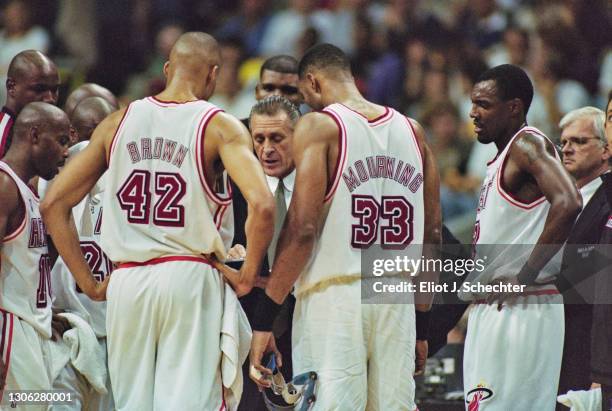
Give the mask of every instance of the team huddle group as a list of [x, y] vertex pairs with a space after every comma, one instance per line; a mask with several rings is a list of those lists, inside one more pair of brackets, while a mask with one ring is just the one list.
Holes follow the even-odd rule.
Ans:
[[[435, 248], [420, 245], [443, 243], [439, 175], [422, 126], [397, 111], [365, 100], [356, 87], [347, 56], [331, 43], [311, 47], [299, 62], [289, 56], [273, 56], [263, 63], [250, 118], [238, 120], [209, 102], [222, 63], [216, 39], [202, 32], [188, 32], [177, 40], [163, 69], [167, 84], [162, 92], [121, 107], [111, 92], [97, 84], [85, 84], [69, 94], [63, 111], [57, 106], [59, 80], [56, 64], [38, 50], [19, 52], [9, 66], [6, 103], [0, 115], [0, 359], [1, 409], [114, 410], [263, 410], [290, 409], [410, 411], [417, 410], [414, 375], [424, 372], [430, 334], [438, 332], [432, 293], [416, 292], [410, 304], [362, 304], [361, 252], [374, 245], [435, 258]], [[465, 280], [472, 284], [511, 284], [524, 291], [514, 294], [460, 292], [461, 299], [471, 304], [463, 365], [466, 410], [543, 411], [555, 409], [566, 357], [564, 293], [581, 279], [560, 275], [556, 256], [587, 215], [591, 243], [609, 244], [612, 237], [610, 158], [604, 130], [612, 140], [612, 108], [609, 101], [606, 114], [592, 107], [574, 111], [561, 120], [563, 163], [549, 138], [525, 122], [534, 88], [522, 68], [503, 64], [483, 72], [473, 88], [471, 117], [480, 143], [497, 145], [498, 155], [489, 163], [480, 194], [474, 237], [475, 252], [489, 244], [528, 245], [529, 251], [513, 257], [513, 269], [472, 271]], [[595, 395], [596, 410], [609, 410], [612, 387], [612, 315], [609, 304], [590, 305], [589, 330], [591, 364], [579, 363], [585, 380], [563, 387]], [[24, 390], [71, 392], [71, 402], [48, 404], [26, 403], [9, 394]], [[380, 167], [400, 170], [395, 178], [377, 178], [361, 169], [367, 158], [381, 159]], [[596, 298], [612, 295], [610, 276], [597, 276]], [[579, 167], [584, 150], [595, 150], [599, 166]], [[422, 270], [413, 283], [437, 282], [438, 273]], [[279, 372], [294, 379], [294, 386], [284, 384]], [[597, 219], [587, 208], [597, 202]], [[307, 104], [312, 111], [300, 114], [300, 104]], [[587, 258], [581, 266], [596, 266]]]

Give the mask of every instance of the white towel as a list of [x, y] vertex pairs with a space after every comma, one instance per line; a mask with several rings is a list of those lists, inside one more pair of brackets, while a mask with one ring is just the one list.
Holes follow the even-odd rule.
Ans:
[[570, 408], [571, 411], [600, 411], [602, 398], [600, 387], [595, 389], [574, 391], [570, 390], [566, 394], [558, 396], [557, 401], [562, 404]]
[[70, 360], [75, 369], [85, 377], [95, 391], [101, 394], [107, 394], [106, 382], [107, 378], [107, 369], [105, 361], [106, 356], [103, 348], [100, 344], [90, 324], [76, 314], [70, 313], [62, 313], [58, 315], [66, 318], [73, 328], [67, 331], [63, 335], [63, 340], [69, 348], [69, 354]]
[[229, 411], [235, 411], [239, 404], [243, 388], [242, 366], [249, 353], [252, 333], [248, 320], [241, 306], [233, 289], [227, 284], [225, 284], [224, 301], [220, 346], [222, 354], [221, 367], [223, 388], [225, 388], [225, 398], [226, 406]]

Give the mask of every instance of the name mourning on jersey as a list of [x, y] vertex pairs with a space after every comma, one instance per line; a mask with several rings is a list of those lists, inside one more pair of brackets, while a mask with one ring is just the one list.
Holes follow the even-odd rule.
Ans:
[[342, 176], [350, 192], [353, 192], [355, 188], [366, 182], [370, 179], [383, 178], [393, 180], [406, 187], [414, 194], [419, 189], [423, 182], [423, 176], [421, 172], [415, 174], [416, 168], [412, 165], [401, 160], [397, 161], [395, 157], [382, 155], [378, 156], [370, 156], [362, 160], [355, 161], [354, 165], [348, 167]]
[[125, 144], [133, 164], [137, 163], [143, 160], [160, 159], [180, 168], [189, 150], [186, 146], [177, 143], [176, 141], [160, 137], [153, 139], [146, 137], [140, 138], [140, 144], [134, 141], [131, 141]]

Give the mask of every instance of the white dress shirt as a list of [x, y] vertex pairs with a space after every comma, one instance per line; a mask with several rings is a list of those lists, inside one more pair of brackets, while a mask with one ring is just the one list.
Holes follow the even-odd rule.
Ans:
[[[295, 172], [295, 168], [292, 172], [282, 179], [283, 183], [285, 203], [288, 210], [290, 204], [294, 187], [296, 171]], [[266, 179], [270, 190], [275, 195], [279, 182], [279, 178], [266, 175]]]

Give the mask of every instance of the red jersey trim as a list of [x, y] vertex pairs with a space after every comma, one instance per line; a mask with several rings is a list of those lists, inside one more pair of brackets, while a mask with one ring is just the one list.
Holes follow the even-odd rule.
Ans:
[[[19, 236], [23, 231], [25, 229], [28, 217], [28, 211], [24, 200], [19, 189], [18, 181], [15, 181], [15, 177], [10, 174], [6, 169], [0, 167], [0, 172], [2, 172], [9, 176], [14, 182], [17, 188], [19, 195], [19, 199], [24, 208], [24, 216], [20, 224], [12, 233], [8, 234], [2, 239], [2, 243], [7, 243], [13, 240]], [[3, 165], [7, 163], [2, 162]]]
[[[208, 197], [215, 203], [221, 205], [228, 205], [232, 202], [231, 193], [231, 188], [229, 191], [229, 196], [225, 198], [221, 197], [210, 188], [207, 182], [204, 164], [204, 142], [206, 129], [209, 123], [216, 114], [224, 110], [217, 108], [212, 108], [204, 114], [200, 122], [197, 133], [196, 144], [196, 160], [200, 181]], [[227, 184], [229, 184], [228, 180]]]
[[546, 201], [546, 197], [542, 195], [530, 203], [526, 203], [517, 198], [503, 188], [502, 183], [503, 171], [508, 157], [508, 153], [517, 136], [521, 133], [525, 131], [541, 136], [548, 140], [549, 140], [545, 135], [538, 130], [532, 127], [524, 127], [516, 133], [509, 143], [500, 167], [497, 172], [496, 181], [497, 188], [502, 197], [503, 198], [512, 205], [524, 210], [530, 210]]
[[155, 96], [151, 96], [147, 98], [150, 102], [161, 107], [172, 107], [185, 104], [202, 101], [203, 100], [190, 100], [182, 102], [174, 101], [168, 101], [162, 100], [158, 98]]
[[342, 103], [338, 103], [342, 106], [363, 118], [364, 119], [372, 126], [376, 126], [381, 124], [390, 118], [391, 118], [392, 114], [392, 110], [385, 106], [384, 109], [385, 109], [384, 113], [378, 116], [373, 119], [368, 119], [366, 116], [359, 112], [349, 107]]
[[407, 122], [410, 130], [411, 130], [411, 136], [417, 148], [418, 148], [417, 153], [418, 155], [420, 160], [423, 173], [425, 172], [425, 167], [423, 158], [422, 153], [422, 148], [416, 136], [416, 132], [412, 123], [408, 117], [404, 117], [404, 118]]
[[338, 141], [338, 154], [332, 179], [328, 182], [328, 187], [325, 194], [324, 201], [325, 202], [329, 201], [333, 196], [339, 184], [340, 178], [346, 162], [347, 154], [347, 135], [345, 126], [338, 114], [331, 109], [327, 108], [320, 112], [330, 116], [337, 124], [339, 130]]
[[[4, 378], [1, 380], [5, 381], [7, 376], [10, 365], [14, 324], [14, 314], [0, 308], [0, 312], [2, 312], [3, 320], [1, 340], [0, 347], [0, 355], [2, 355], [2, 358], [5, 365], [2, 376]], [[0, 387], [0, 397], [2, 397], [4, 392], [4, 387]], [[8, 328], [8, 334], [7, 331], [7, 322], [9, 323]]]
[[107, 160], [107, 167], [110, 167], [113, 152], [114, 152], [115, 147], [118, 142], [121, 131], [122, 131], [129, 112], [130, 112], [132, 105], [130, 104], [127, 108], [122, 117], [115, 133], [111, 141], [110, 147]]
[[4, 156], [9, 133], [11, 130], [14, 122], [13, 118], [9, 113], [5, 111], [1, 111], [0, 114], [0, 158]]
[[204, 257], [194, 256], [168, 256], [166, 257], [156, 258], [142, 262], [130, 262], [120, 263], [117, 267], [117, 269], [139, 267], [143, 266], [154, 265], [167, 262], [178, 261], [187, 261], [198, 262], [206, 264], [211, 265], [210, 261]]

